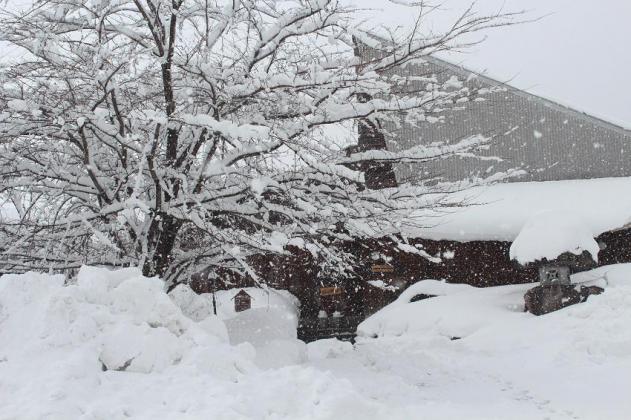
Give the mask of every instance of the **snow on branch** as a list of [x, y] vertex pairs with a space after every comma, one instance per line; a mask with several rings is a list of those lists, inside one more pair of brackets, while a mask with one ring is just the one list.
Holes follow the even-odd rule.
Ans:
[[[355, 142], [357, 122], [394, 123], [404, 117], [407, 124], [425, 123], [479, 95], [454, 79], [442, 83], [427, 75], [405, 75], [391, 70], [442, 50], [459, 47], [467, 43], [461, 36], [507, 23], [514, 15], [477, 16], [470, 8], [443, 34], [427, 34], [420, 23], [401, 38], [388, 38], [353, 23], [354, 10], [335, 0], [241, 1], [210, 2], [201, 0], [159, 2], [152, 0], [85, 1], [81, 0], [46, 0], [18, 12], [0, 9], [0, 40], [24, 51], [22, 57], [0, 67], [0, 198], [16, 203], [17, 214], [0, 220], [0, 265], [3, 272], [35, 269], [70, 270], [83, 264], [140, 265], [146, 275], [161, 275], [175, 282], [208, 265], [253, 274], [248, 257], [261, 252], [283, 252], [293, 243], [343, 270], [350, 256], [330, 244], [359, 236], [379, 236], [401, 224], [414, 209], [438, 206], [424, 185], [401, 185], [398, 189], [377, 191], [366, 188], [364, 172], [352, 165], [359, 162], [388, 163], [432, 160], [459, 153], [472, 153], [489, 140], [481, 134], [453, 144], [420, 145], [405, 151], [364, 151], [345, 156], [344, 148]], [[326, 134], [341, 127], [348, 138], [343, 145]], [[357, 53], [362, 43], [376, 51], [371, 57]], [[427, 6], [420, 2], [410, 8], [423, 16]]]

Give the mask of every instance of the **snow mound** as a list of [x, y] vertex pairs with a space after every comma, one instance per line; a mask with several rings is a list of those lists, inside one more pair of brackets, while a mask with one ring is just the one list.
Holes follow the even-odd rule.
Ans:
[[567, 252], [577, 255], [581, 254], [585, 251], [589, 252], [595, 261], [598, 261], [599, 246], [593, 237], [591, 231], [578, 215], [572, 213], [557, 211], [546, 211], [537, 214], [528, 220], [510, 247], [510, 259], [518, 261], [521, 265], [545, 259], [552, 260]]
[[[468, 338], [467, 343], [495, 343], [504, 342], [508, 346], [520, 347], [532, 343], [541, 343], [547, 336], [551, 343], [571, 337], [576, 342], [580, 341], [590, 348], [590, 354], [599, 352], [614, 355], [626, 354], [631, 356], [631, 331], [622, 326], [631, 323], [631, 263], [606, 266], [572, 275], [572, 284], [591, 284], [605, 287], [603, 295], [592, 296], [585, 302], [539, 317], [523, 312], [523, 295], [536, 283], [483, 288], [478, 288], [467, 285], [450, 284], [434, 280], [424, 280], [416, 283], [405, 290], [397, 300], [374, 314], [358, 326], [358, 338], [362, 340], [380, 337], [429, 336], [449, 338]], [[437, 296], [410, 303], [410, 298], [420, 293]], [[502, 335], [502, 340], [490, 340], [490, 334]]]
[[[380, 310], [359, 325], [357, 331], [359, 338], [394, 337], [410, 334], [432, 335], [449, 339], [466, 337], [486, 325], [527, 316], [523, 311], [523, 294], [534, 285], [519, 285], [484, 289], [462, 284], [450, 284], [433, 280], [423, 280], [407, 288], [396, 301]], [[411, 298], [419, 294], [434, 295], [434, 297], [414, 302], [410, 302]]]
[[[0, 393], [0, 407], [7, 406], [10, 399], [14, 405], [30, 406], [34, 395], [51, 404], [70, 395], [79, 396], [99, 386], [102, 373], [119, 371], [154, 374], [177, 368], [211, 373], [217, 377], [235, 380], [245, 372], [257, 370], [247, 349], [231, 347], [227, 341], [226, 328], [222, 322], [211, 316], [196, 322], [184, 315], [180, 309], [163, 290], [163, 282], [156, 278], [144, 278], [137, 269], [110, 270], [82, 267], [74, 284], [65, 284], [63, 277], [31, 273], [20, 275], [5, 275], [0, 278]], [[42, 412], [30, 416], [27, 409], [18, 418], [41, 418]], [[76, 414], [68, 413], [51, 418], [76, 418]], [[40, 407], [34, 406], [33, 410], [46, 410], [48, 406], [44, 402]]]
[[306, 350], [305, 343], [297, 339], [298, 314], [277, 306], [275, 307], [264, 307], [246, 310], [225, 321], [231, 344], [235, 345], [243, 343], [250, 343], [256, 350], [256, 356], [255, 363], [262, 368], [278, 368], [284, 366], [301, 363], [306, 360]]

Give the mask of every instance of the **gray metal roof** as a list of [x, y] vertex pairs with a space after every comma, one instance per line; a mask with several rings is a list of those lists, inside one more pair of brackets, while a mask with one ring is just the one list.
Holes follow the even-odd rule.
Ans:
[[[396, 70], [397, 74], [404, 76], [434, 75], [440, 82], [456, 76], [468, 86], [474, 88], [498, 88], [484, 95], [484, 100], [465, 103], [460, 109], [445, 111], [443, 121], [434, 123], [422, 123], [416, 126], [405, 123], [402, 116], [400, 127], [390, 124], [385, 125], [388, 132], [386, 142], [390, 150], [402, 150], [416, 145], [438, 142], [453, 143], [472, 135], [481, 134], [495, 137], [487, 149], [476, 151], [477, 157], [458, 156], [422, 164], [401, 164], [394, 169], [399, 181], [411, 181], [432, 176], [445, 180], [453, 181], [476, 177], [485, 177], [498, 172], [505, 172], [514, 169], [524, 170], [527, 174], [511, 179], [517, 181], [540, 181], [631, 176], [631, 131], [601, 119], [578, 111], [437, 58], [431, 57], [420, 63], [409, 64]], [[410, 88], [419, 88], [415, 84], [420, 82], [410, 81]]]
[[605, 128], [619, 131], [622, 135], [631, 136], [631, 130], [630, 130], [606, 120], [572, 108], [566, 105], [561, 104], [550, 99], [542, 97], [514, 87], [509, 84], [490, 77], [479, 72], [474, 71], [460, 65], [435, 57], [426, 57], [426, 60], [444, 68], [463, 78], [467, 78], [472, 74], [486, 84], [501, 87], [527, 99], [538, 101], [554, 110], [561, 112], [565, 112], [577, 118], [582, 118], [594, 124], [598, 124]]

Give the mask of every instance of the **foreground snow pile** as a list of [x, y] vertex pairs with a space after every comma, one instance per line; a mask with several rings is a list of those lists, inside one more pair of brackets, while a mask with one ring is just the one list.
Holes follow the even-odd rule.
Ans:
[[[174, 299], [165, 294], [161, 280], [142, 277], [137, 269], [114, 271], [83, 267], [75, 284], [64, 285], [64, 277], [31, 273], [0, 276], [0, 419], [48, 419], [191, 418], [251, 419], [267, 413], [278, 418], [317, 418], [315, 399], [327, 405], [327, 413], [341, 414], [345, 409], [345, 401], [361, 399], [352, 389], [346, 390], [345, 381], [338, 381], [329, 374], [291, 364], [305, 359], [304, 343], [298, 341], [288, 325], [295, 325], [295, 313], [277, 310], [266, 314], [265, 322], [277, 330], [277, 335], [269, 340], [241, 336], [233, 346], [224, 321], [211, 315], [207, 308], [188, 308], [190, 318], [183, 314], [176, 302], [182, 304], [186, 296], [195, 299], [185, 290], [180, 290], [178, 298]], [[313, 397], [300, 400], [280, 400], [273, 397], [299, 388]], [[254, 310], [235, 315], [232, 320], [261, 319], [253, 316]], [[261, 370], [272, 365], [281, 369]]]
[[[423, 280], [405, 291], [398, 300], [361, 324], [357, 345], [327, 339], [305, 345], [295, 339], [295, 309], [291, 298], [279, 293], [277, 305], [262, 303], [250, 310], [220, 318], [210, 315], [205, 296], [197, 297], [184, 287], [167, 297], [159, 280], [144, 278], [133, 268], [112, 272], [102, 269], [82, 268], [77, 283], [65, 286], [62, 276], [31, 274], [0, 277], [0, 419], [224, 419], [228, 420], [273, 419], [389, 419], [601, 419], [626, 420], [631, 409], [631, 265], [608, 266], [574, 276], [572, 281], [606, 287], [605, 293], [555, 313], [537, 317], [522, 312], [523, 292], [533, 285], [507, 286], [483, 289]], [[416, 295], [437, 296], [410, 303]], [[218, 300], [228, 305], [232, 290]]]
[[546, 211], [535, 215], [528, 220], [510, 247], [510, 259], [518, 261], [521, 265], [545, 259], [552, 260], [567, 252], [580, 256], [584, 251], [588, 251], [592, 256], [594, 261], [598, 261], [599, 245], [594, 239], [590, 230], [578, 215], [566, 212]]
[[1, 348], [8, 361], [24, 356], [24, 352], [33, 352], [33, 357], [37, 358], [36, 352], [46, 350], [53, 353], [59, 350], [69, 353], [80, 348], [84, 351], [77, 357], [84, 357], [88, 351], [96, 356], [92, 362], [94, 367], [101, 367], [105, 370], [125, 370], [145, 373], [164, 370], [168, 366], [178, 363], [195, 348], [201, 345], [218, 344], [226, 340], [227, 334], [224, 325], [210, 318], [205, 322], [197, 324], [186, 318], [163, 291], [163, 283], [157, 279], [142, 278], [136, 270], [123, 270], [113, 273], [83, 267], [75, 285], [64, 286], [64, 277], [33, 274], [18, 276], [3, 276], [0, 285], [0, 305], [2, 316], [2, 337], [10, 344]]
[[[45, 413], [37, 411], [50, 409], [60, 418], [74, 418], [80, 408], [63, 405], [63, 400], [85, 397], [103, 385], [103, 371], [120, 371], [144, 373], [159, 373], [178, 365], [183, 369], [212, 374], [228, 380], [234, 380], [243, 372], [254, 368], [247, 355], [248, 349], [230, 347], [227, 343], [227, 331], [222, 322], [210, 316], [198, 323], [186, 317], [163, 291], [163, 284], [159, 279], [143, 278], [136, 269], [127, 269], [114, 272], [83, 267], [80, 272], [76, 284], [64, 286], [64, 277], [30, 273], [23, 275], [5, 275], [0, 280], [0, 407], [13, 407], [16, 418], [37, 418]], [[33, 399], [42, 401], [42, 406], [28, 402]], [[61, 404], [59, 413], [51, 409]]]

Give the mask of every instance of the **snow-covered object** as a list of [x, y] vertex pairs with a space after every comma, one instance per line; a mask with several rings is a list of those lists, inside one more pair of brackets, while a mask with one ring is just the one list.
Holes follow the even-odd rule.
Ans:
[[337, 340], [338, 339], [322, 339], [307, 344], [307, 349], [308, 359], [312, 361], [339, 357], [353, 351], [353, 346], [350, 342]]
[[281, 339], [295, 339], [298, 320], [296, 314], [286, 312], [277, 308], [258, 308], [241, 312], [236, 316], [225, 321], [230, 334], [230, 343], [237, 344], [244, 342], [249, 342], [256, 346], [264, 345], [274, 340]]
[[[613, 319], [602, 324], [595, 321], [586, 322], [583, 341], [590, 341], [590, 334], [596, 334], [604, 342], [598, 345], [596, 340], [590, 344], [613, 354], [619, 352], [614, 345], [608, 345], [620, 340], [626, 344], [622, 347], [631, 349], [631, 331], [617, 338], [615, 333], [606, 337], [600, 330], [614, 331], [614, 327], [605, 328], [605, 324], [621, 317], [631, 323], [631, 309], [627, 306], [631, 301], [631, 263], [601, 267], [572, 275], [572, 284], [597, 285], [605, 288], [605, 294], [590, 297], [586, 303], [576, 305], [538, 318], [523, 311], [523, 297], [525, 292], [533, 287], [535, 283], [482, 288], [461, 284], [452, 284], [431, 280], [423, 280], [409, 287], [396, 301], [385, 307], [367, 319], [358, 326], [359, 343], [369, 338], [413, 337], [417, 335], [426, 337], [463, 338], [482, 336], [490, 340], [484, 347], [490, 351], [493, 342], [501, 341], [508, 345], [520, 345], [488, 337], [493, 334], [502, 334], [517, 329], [513, 336], [522, 335], [519, 329], [528, 330], [535, 328], [545, 336], [556, 334], [563, 338], [563, 324], [582, 329], [581, 323], [587, 320], [587, 313], [599, 313], [598, 318], [605, 320], [608, 312]], [[434, 297], [410, 303], [410, 298], [419, 293], [435, 295]], [[533, 333], [532, 344], [544, 342]], [[550, 328], [555, 323], [550, 318], [555, 318], [561, 325]], [[629, 361], [631, 363], [631, 353], [627, 353]], [[550, 327], [549, 332], [542, 332]]]
[[[467, 336], [483, 326], [498, 322], [514, 313], [516, 317], [526, 316], [522, 313], [524, 305], [519, 302], [528, 288], [521, 285], [502, 288], [479, 289], [466, 284], [451, 284], [433, 280], [424, 280], [414, 284], [404, 291], [396, 301], [377, 312], [358, 326], [357, 332], [359, 337], [390, 337], [408, 334], [424, 334], [449, 338]], [[410, 299], [418, 294], [433, 295], [434, 297], [410, 303]]]
[[[266, 369], [301, 363], [306, 359], [305, 343], [297, 339], [298, 312], [299, 300], [286, 290], [264, 289], [252, 287], [217, 291], [215, 294], [218, 317], [213, 316], [212, 294], [197, 295], [189, 286], [182, 284], [172, 290], [169, 294], [185, 315], [203, 325], [220, 323], [225, 332], [222, 336], [232, 344], [251, 347], [252, 358], [257, 366]], [[233, 297], [241, 290], [245, 290], [252, 298], [252, 307], [248, 310], [235, 313]]]
[[259, 367], [266, 368], [279, 367], [303, 362], [306, 358], [306, 350], [304, 342], [297, 339], [297, 333], [298, 317], [296, 312], [289, 310], [285, 307], [273, 307], [261, 307], [240, 312], [233, 317], [225, 321], [230, 339], [230, 343], [235, 345], [243, 343], [250, 343], [256, 350], [256, 363]]
[[599, 246], [593, 237], [590, 229], [579, 216], [570, 212], [552, 211], [546, 211], [534, 215], [524, 226], [519, 234], [510, 247], [510, 259], [518, 261], [521, 265], [545, 259], [550, 261], [565, 253], [580, 255], [585, 251], [589, 252], [594, 261], [598, 261]]
[[[220, 323], [226, 333], [221, 335], [233, 345], [243, 345], [251, 347], [252, 358], [257, 366], [263, 368], [274, 368], [303, 362], [306, 358], [305, 344], [297, 338], [298, 311], [299, 303], [298, 299], [287, 291], [252, 287], [217, 291], [215, 294], [218, 317], [210, 316], [213, 312], [212, 294], [198, 295], [186, 285], [182, 284], [173, 289], [169, 294], [185, 315], [198, 322], [202, 325]], [[252, 298], [252, 307], [248, 310], [235, 313], [233, 297], [241, 290], [245, 290]]]

